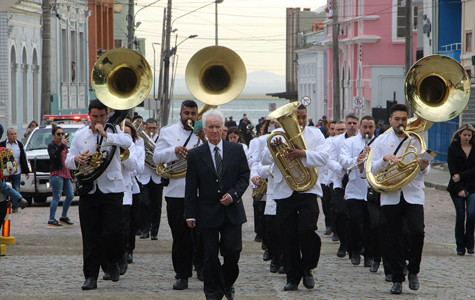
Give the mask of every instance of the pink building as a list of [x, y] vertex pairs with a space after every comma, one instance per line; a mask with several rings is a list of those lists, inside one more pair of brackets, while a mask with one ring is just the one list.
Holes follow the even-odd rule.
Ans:
[[[386, 108], [386, 101], [391, 101], [395, 99], [398, 103], [405, 103], [404, 91], [405, 63], [405, 8], [401, 6], [401, 0], [340, 0], [339, 5], [339, 14], [338, 18], [340, 25], [339, 29], [340, 103], [340, 112], [333, 111], [333, 66], [332, 19], [328, 19], [325, 23], [326, 38], [324, 43], [328, 60], [327, 88], [328, 92], [327, 114], [334, 119], [339, 112], [341, 120], [347, 113], [354, 112], [361, 116], [372, 113], [372, 108]], [[363, 104], [361, 108], [354, 108], [354, 97], [360, 97]], [[414, 49], [413, 53], [416, 53], [417, 45], [416, 31], [413, 30]], [[377, 122], [380, 116], [375, 116]], [[331, 2], [327, 5], [331, 8]], [[417, 6], [415, 10], [417, 16]], [[327, 15], [330, 17], [332, 12]]]

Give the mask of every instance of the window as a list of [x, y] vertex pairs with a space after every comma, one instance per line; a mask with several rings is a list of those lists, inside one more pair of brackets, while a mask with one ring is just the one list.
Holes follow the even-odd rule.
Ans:
[[[398, 0], [397, 13], [397, 38], [401, 38], [405, 37], [406, 23], [406, 1], [404, 0]], [[418, 11], [417, 7], [413, 7], [413, 29], [417, 28], [417, 15]]]
[[465, 44], [466, 42], [466, 52], [472, 52], [472, 32], [467, 32], [466, 35]]
[[114, 40], [115, 46], [115, 48], [122, 48], [122, 40], [120, 39], [116, 39]]

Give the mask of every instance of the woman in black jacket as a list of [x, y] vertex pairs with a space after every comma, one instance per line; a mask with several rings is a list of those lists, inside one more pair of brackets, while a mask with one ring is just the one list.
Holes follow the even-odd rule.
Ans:
[[[65, 137], [63, 129], [59, 126], [53, 125], [52, 129], [53, 141], [48, 146], [48, 151], [50, 158], [51, 165], [50, 166], [50, 175], [49, 179], [52, 190], [53, 198], [50, 207], [50, 217], [47, 226], [51, 228], [60, 228], [64, 225], [68, 226], [72, 226], [74, 223], [66, 216], [74, 195], [72, 187], [70, 170], [65, 166], [64, 162], [68, 152], [67, 145], [70, 137]], [[65, 192], [66, 198], [63, 204], [62, 214], [58, 222], [55, 218], [55, 216], [58, 204], [63, 191]]]
[[[474, 254], [474, 236], [475, 214], [475, 151], [472, 146], [475, 142], [475, 128], [469, 124], [463, 124], [457, 131], [454, 136], [448, 150], [448, 165], [451, 177], [447, 190], [449, 191], [456, 210], [456, 220], [455, 229], [456, 247], [457, 255], [464, 255], [466, 250], [470, 254]], [[465, 214], [466, 216], [466, 224], [465, 221]]]

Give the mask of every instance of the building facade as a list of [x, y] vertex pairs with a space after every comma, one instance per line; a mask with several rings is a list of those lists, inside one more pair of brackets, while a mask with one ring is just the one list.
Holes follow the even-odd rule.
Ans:
[[0, 123], [6, 129], [10, 127], [17, 128], [18, 136], [22, 138], [24, 130], [32, 119], [39, 121], [41, 88], [40, 71], [42, 50], [41, 35], [41, 0], [19, 1], [6, 1], [0, 2], [0, 87]]

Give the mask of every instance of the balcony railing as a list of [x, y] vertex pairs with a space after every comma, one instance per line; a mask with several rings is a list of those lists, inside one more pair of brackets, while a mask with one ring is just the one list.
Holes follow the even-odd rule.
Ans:
[[461, 43], [454, 43], [452, 44], [444, 45], [440, 47], [442, 49], [438, 51], [438, 54], [445, 55], [450, 57], [456, 60], [456, 61], [460, 61], [461, 49]]

